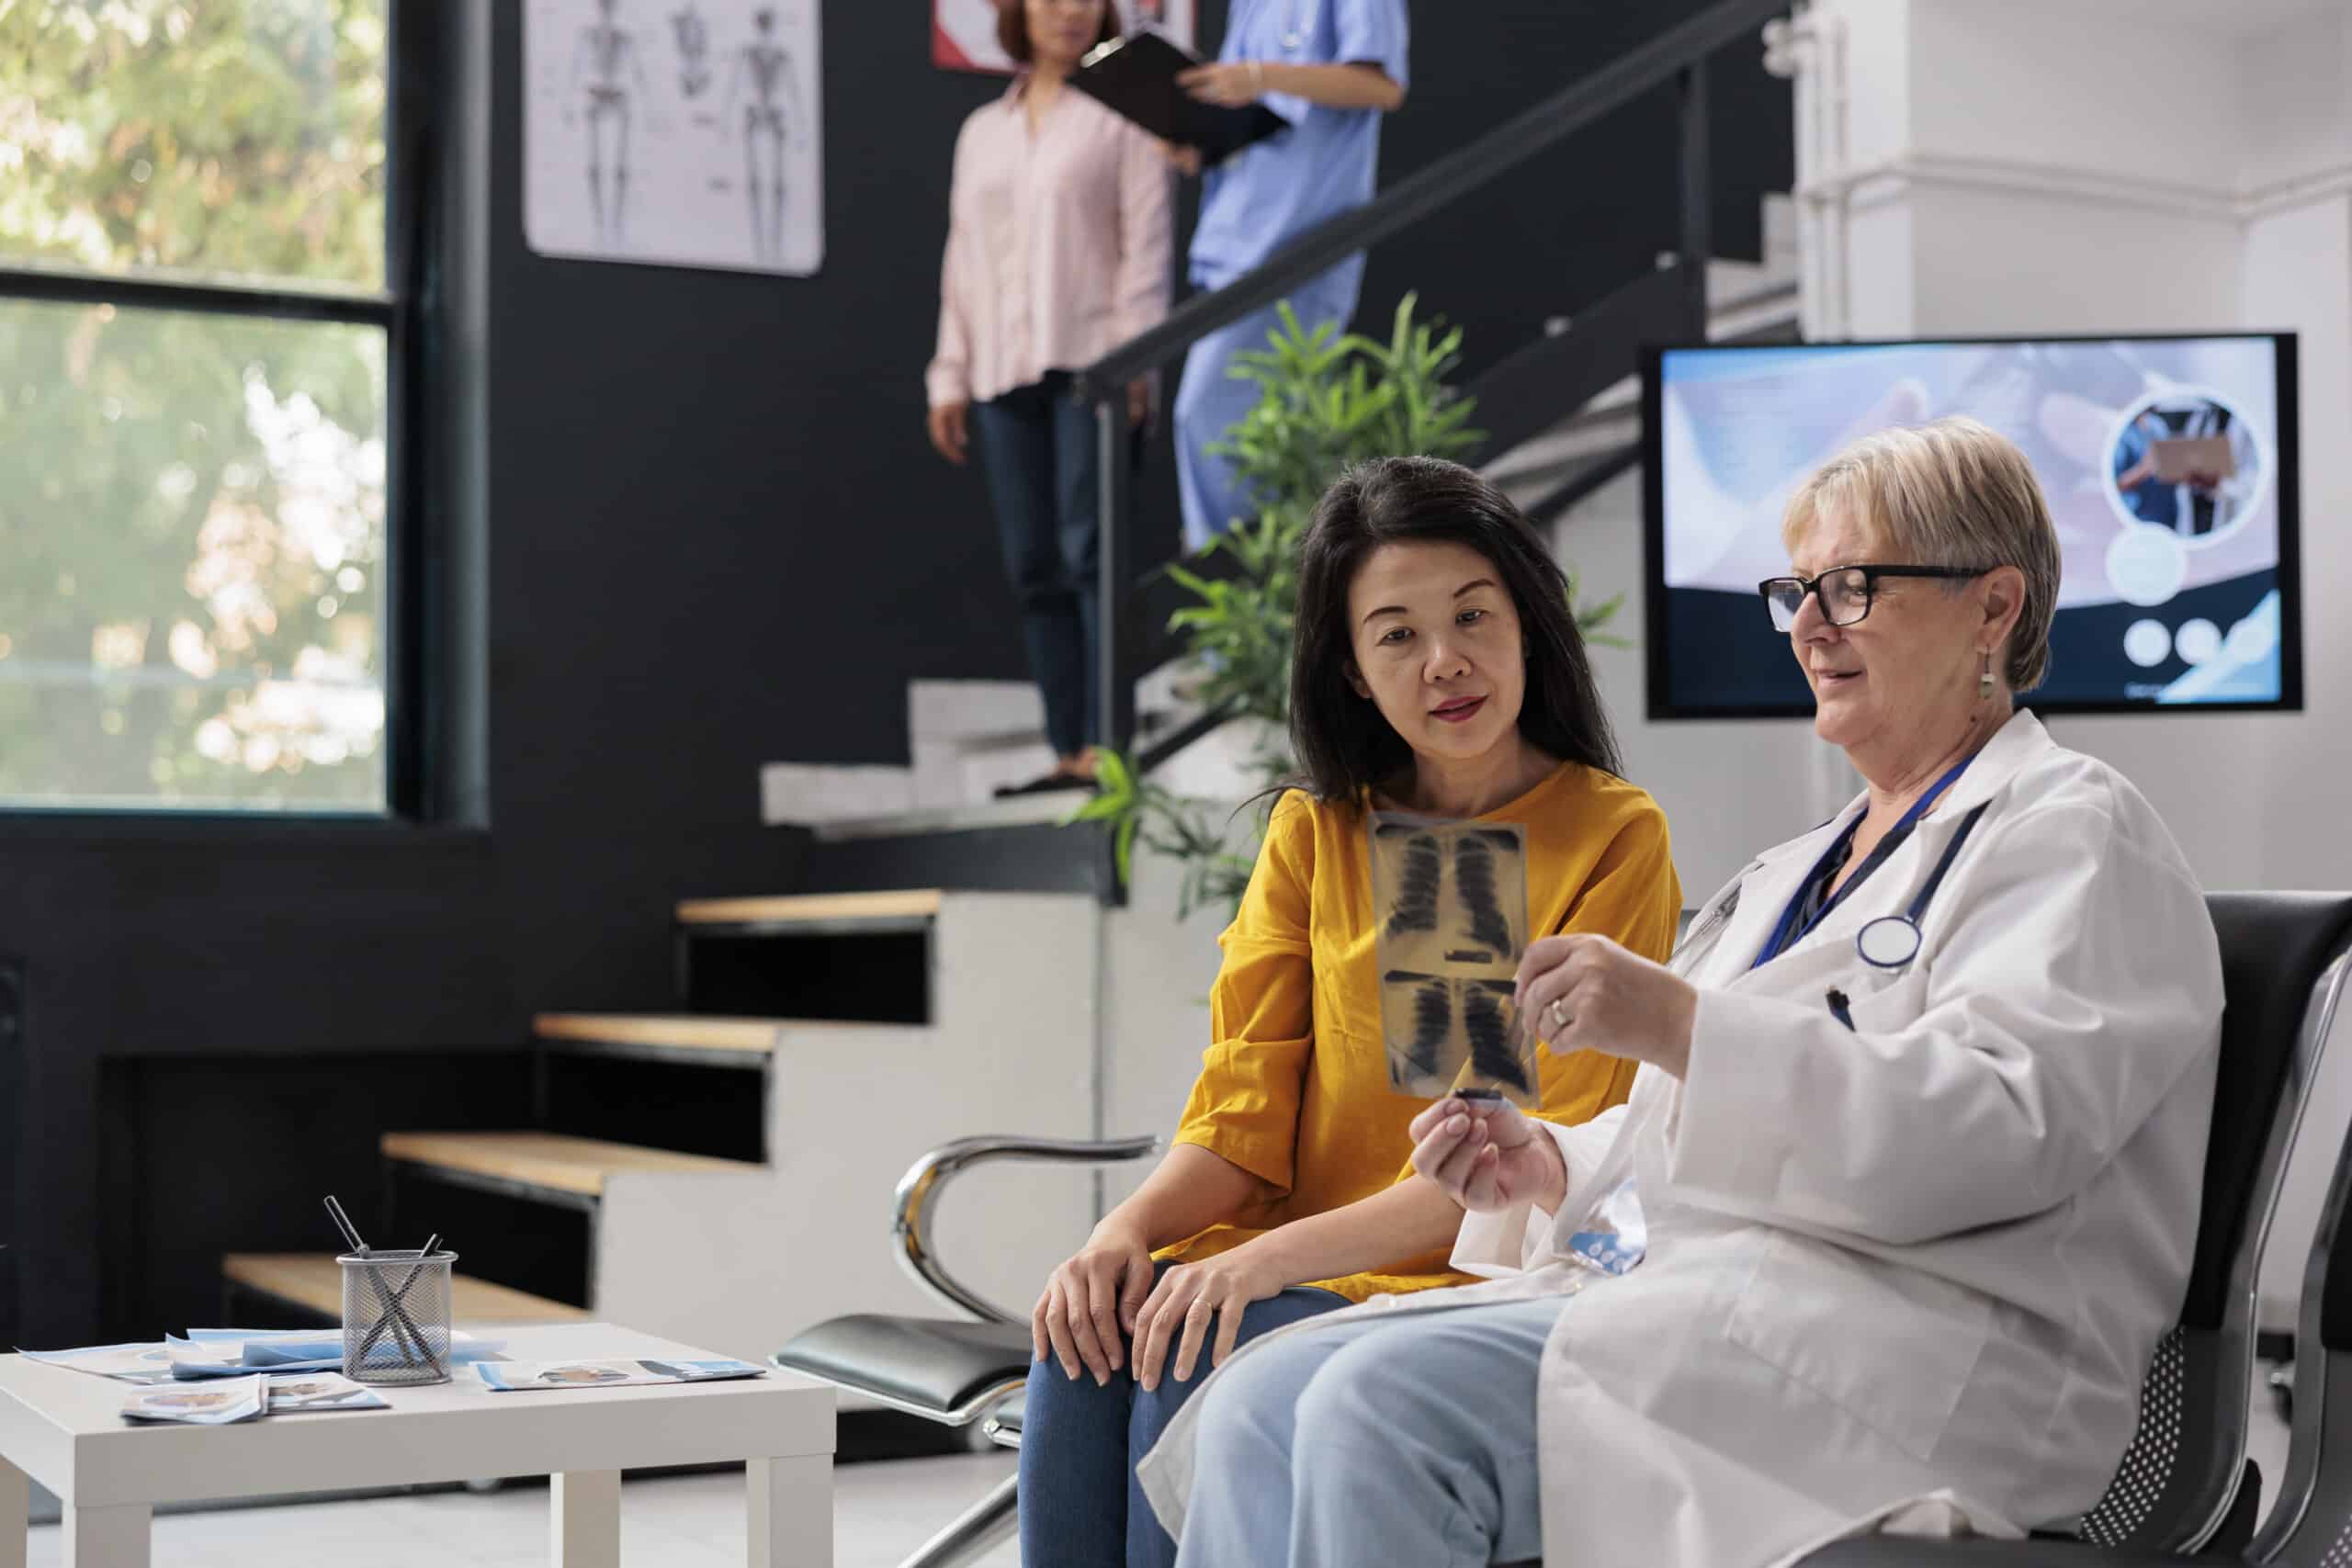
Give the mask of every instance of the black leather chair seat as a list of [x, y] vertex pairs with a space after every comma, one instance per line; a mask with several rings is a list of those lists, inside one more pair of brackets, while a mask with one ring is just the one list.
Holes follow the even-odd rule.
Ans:
[[936, 1414], [942, 1418], [1005, 1382], [1025, 1378], [1034, 1355], [1028, 1325], [855, 1314], [823, 1323], [797, 1337], [774, 1357], [775, 1365]]

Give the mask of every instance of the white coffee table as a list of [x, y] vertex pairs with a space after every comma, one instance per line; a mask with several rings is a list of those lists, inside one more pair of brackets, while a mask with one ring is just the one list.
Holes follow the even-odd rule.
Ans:
[[[447, 1385], [384, 1389], [390, 1411], [286, 1414], [226, 1427], [132, 1426], [119, 1415], [131, 1384], [0, 1355], [0, 1568], [23, 1568], [29, 1474], [63, 1503], [64, 1562], [73, 1568], [147, 1568], [152, 1509], [157, 1504], [542, 1474], [551, 1476], [551, 1562], [562, 1568], [617, 1568], [621, 1471], [631, 1468], [748, 1461], [748, 1560], [752, 1568], [829, 1568], [832, 1562], [831, 1462], [835, 1440], [835, 1395], [831, 1386], [772, 1368], [763, 1379], [700, 1384], [492, 1393], [464, 1366]], [[519, 1360], [605, 1358], [709, 1359], [708, 1353], [608, 1324], [485, 1330]]]

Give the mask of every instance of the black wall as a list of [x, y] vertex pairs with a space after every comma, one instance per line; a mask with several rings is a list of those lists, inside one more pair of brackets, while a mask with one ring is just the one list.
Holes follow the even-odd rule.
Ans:
[[[796, 845], [757, 824], [756, 768], [765, 761], [902, 761], [909, 678], [1018, 675], [1018, 646], [975, 477], [937, 463], [921, 438], [921, 370], [932, 345], [949, 147], [960, 120], [1000, 85], [930, 70], [923, 6], [838, 0], [825, 7], [827, 266], [811, 281], [541, 260], [520, 234], [519, 6], [413, 11], [447, 19], [444, 243], [454, 261], [428, 502], [412, 510], [431, 540], [441, 800], [469, 826], [424, 829], [0, 819], [0, 952], [24, 955], [28, 1004], [18, 1077], [0, 1069], [0, 1135], [15, 1137], [15, 1216], [0, 1257], [0, 1332], [32, 1346], [152, 1335], [212, 1316], [209, 1260], [223, 1250], [326, 1246], [319, 1194], [373, 1197], [373, 1130], [390, 1124], [478, 1125], [523, 1113], [515, 1055], [534, 1009], [661, 1006], [668, 998], [667, 907], [678, 896], [789, 888]], [[1473, 368], [1621, 282], [1674, 243], [1671, 113], [1662, 96], [1539, 161], [1527, 177], [1374, 256], [1363, 320], [1381, 321], [1406, 288], [1468, 328]], [[1414, 95], [1388, 131], [1387, 175], [1404, 174], [1696, 7], [1696, 0], [1633, 8], [1589, 0], [1415, 0]], [[1746, 46], [1717, 62], [1715, 110], [1725, 246], [1751, 243], [1756, 195], [1786, 184], [1788, 101]], [[1146, 562], [1172, 550], [1176, 529], [1164, 450], [1147, 477]], [[1205, 39], [1219, 36], [1223, 0], [1206, 0]]]

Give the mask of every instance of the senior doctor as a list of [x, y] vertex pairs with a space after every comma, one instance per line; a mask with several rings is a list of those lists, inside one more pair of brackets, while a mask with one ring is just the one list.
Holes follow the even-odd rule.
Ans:
[[1642, 1061], [1628, 1104], [1570, 1129], [1450, 1099], [1418, 1119], [1414, 1161], [1470, 1211], [1454, 1259], [1484, 1282], [1330, 1315], [1261, 1340], [1219, 1370], [1139, 1470], [1187, 1564], [1480, 1564], [1540, 1556], [1548, 1568], [1758, 1568], [1905, 1515], [1997, 1534], [2069, 1522], [2100, 1498], [2131, 1438], [2142, 1379], [2183, 1297], [2194, 1244], [2222, 1002], [2218, 947], [2198, 886], [2155, 811], [2113, 768], [2062, 748], [2010, 699], [2043, 676], [2060, 553], [2045, 502], [2024, 456], [1984, 425], [1957, 419], [1869, 436], [1806, 480], [1783, 520], [1795, 575], [1760, 585], [1816, 695], [1816, 734], [1845, 750], [1868, 788], [1830, 823], [1766, 852], [1703, 908], [1669, 969], [1587, 935], [1537, 942], [1521, 970], [1521, 994], [1555, 1049], [1592, 1047]]

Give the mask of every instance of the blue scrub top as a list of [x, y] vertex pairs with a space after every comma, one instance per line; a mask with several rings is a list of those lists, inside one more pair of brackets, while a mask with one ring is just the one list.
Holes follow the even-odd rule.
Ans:
[[[1199, 220], [1190, 252], [1190, 277], [1201, 288], [1219, 288], [1256, 266], [1285, 242], [1333, 215], [1364, 204], [1374, 194], [1382, 114], [1374, 110], [1341, 110], [1312, 105], [1293, 96], [1269, 93], [1264, 103], [1295, 128], [1255, 144], [1206, 174]], [[1408, 85], [1408, 23], [1404, 0], [1235, 0], [1219, 60], [1298, 64], [1373, 63], [1401, 85]], [[1343, 265], [1360, 275], [1363, 260], [1359, 256]]]

